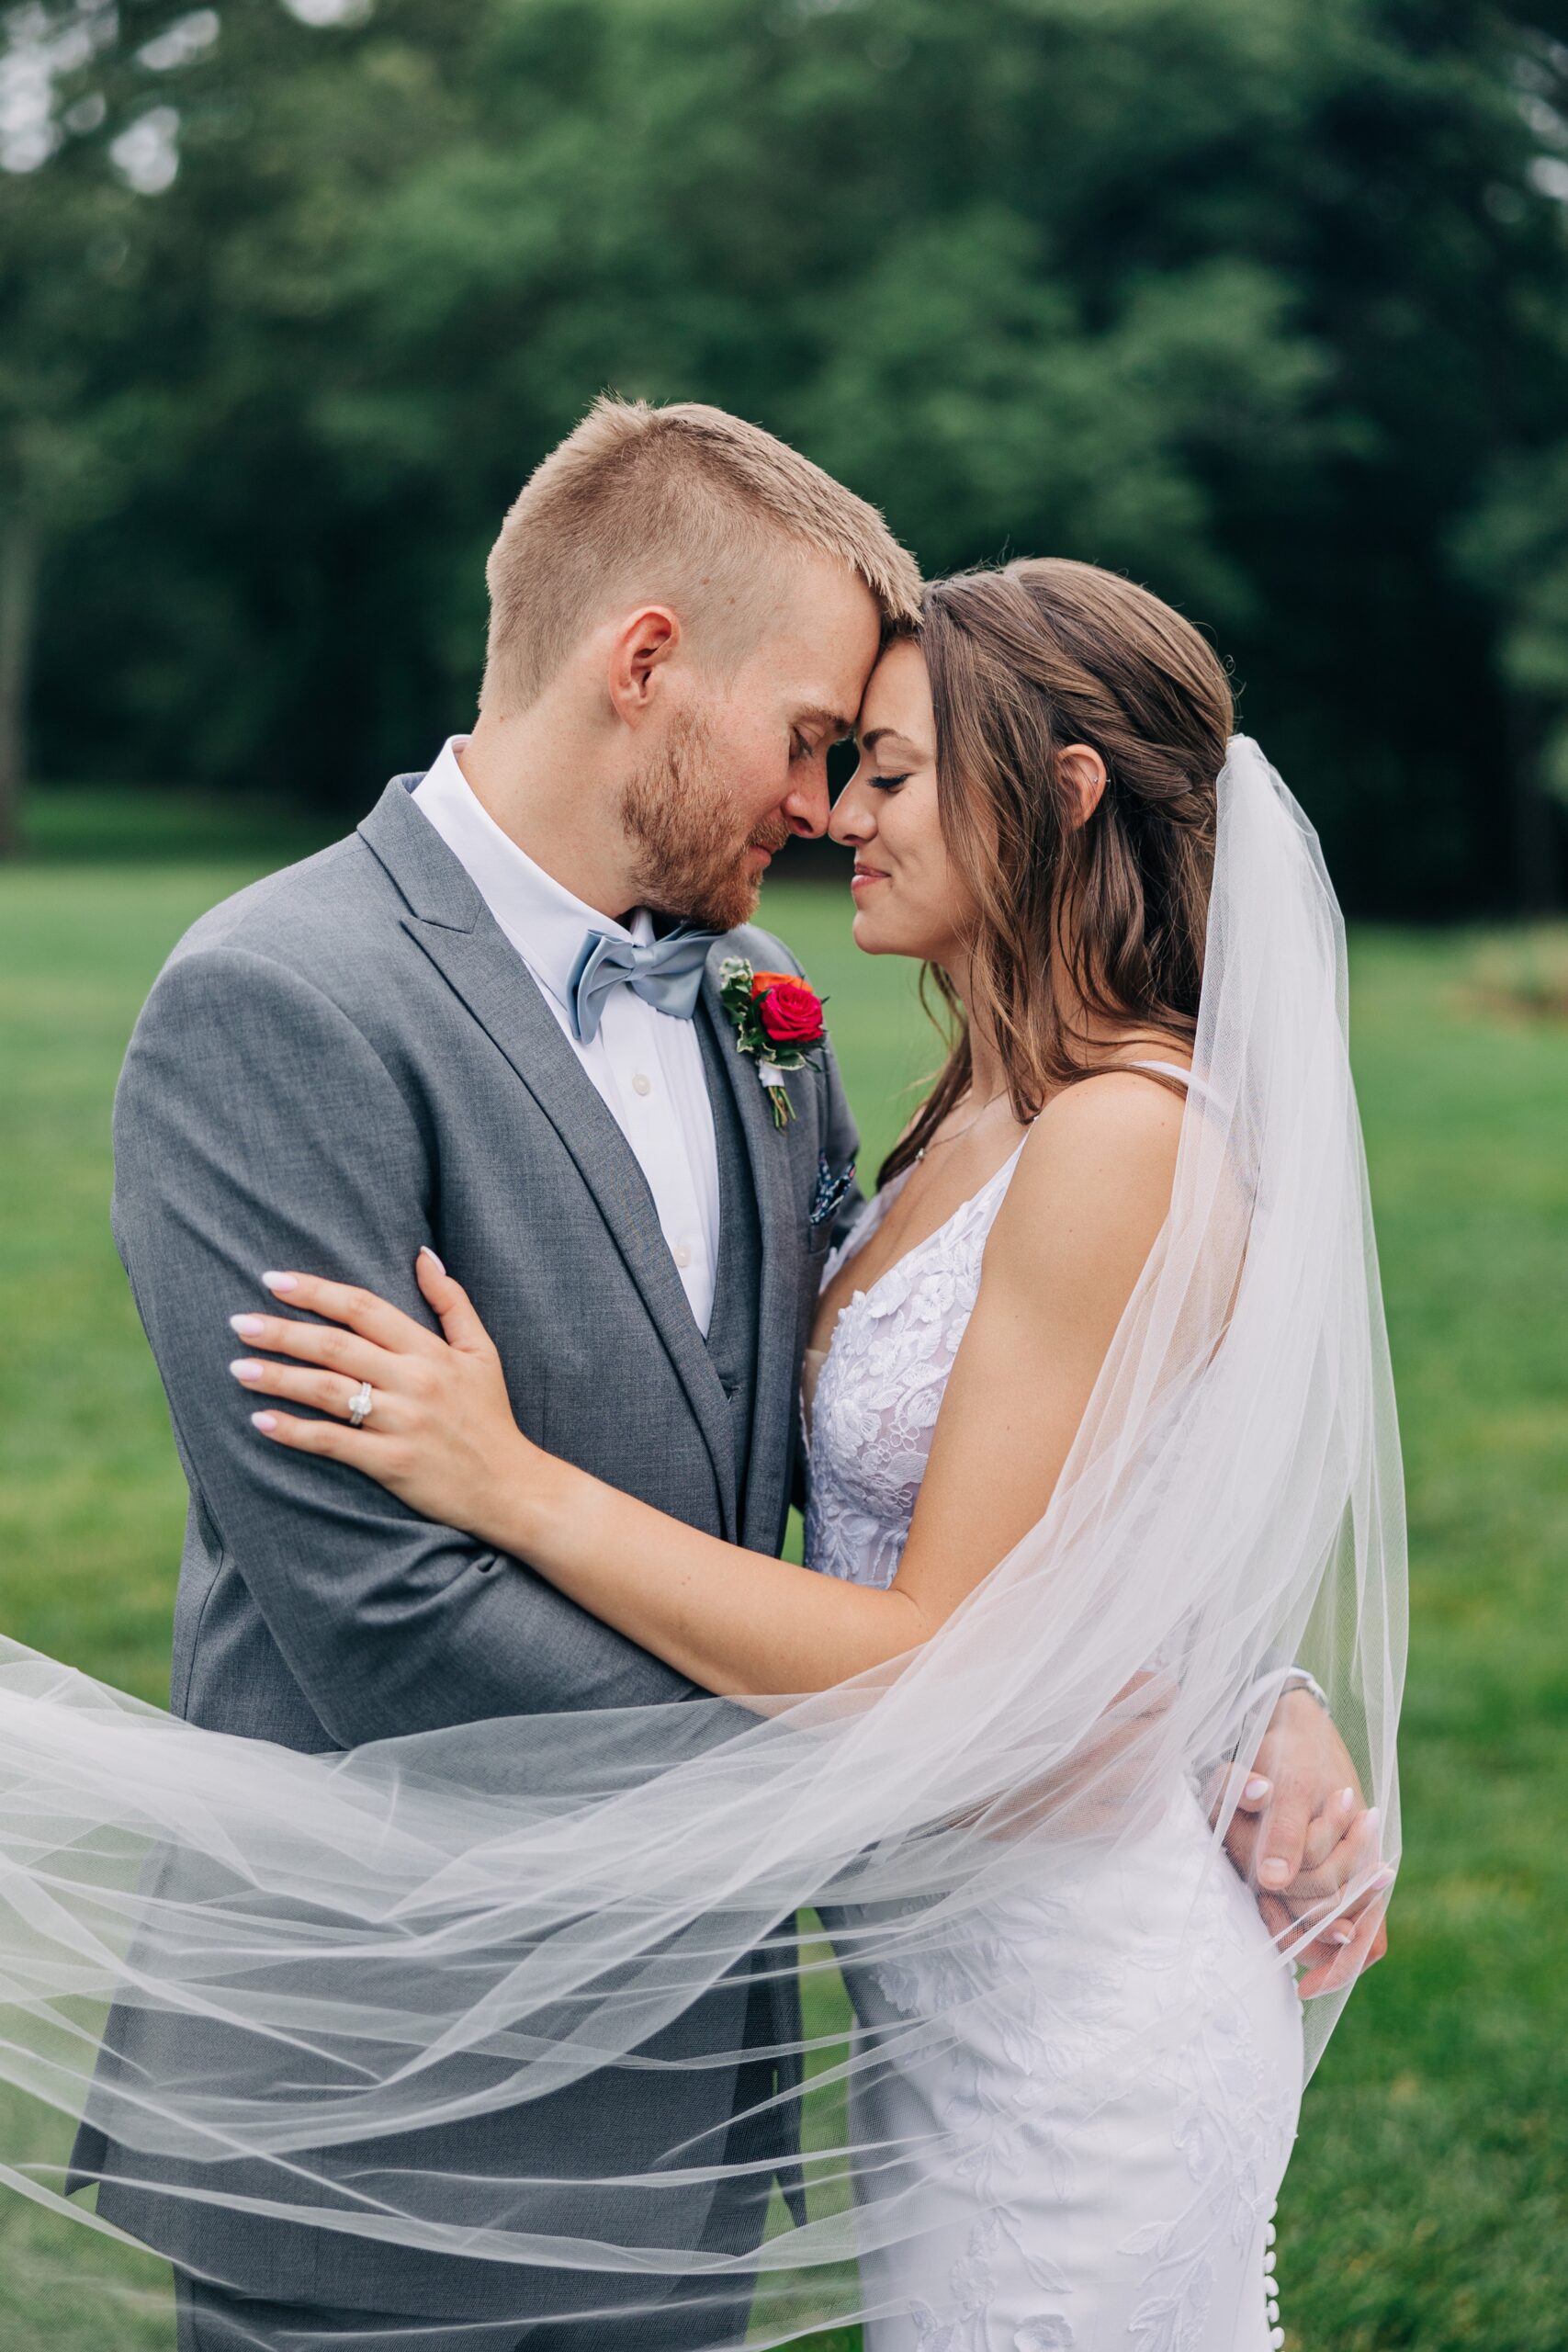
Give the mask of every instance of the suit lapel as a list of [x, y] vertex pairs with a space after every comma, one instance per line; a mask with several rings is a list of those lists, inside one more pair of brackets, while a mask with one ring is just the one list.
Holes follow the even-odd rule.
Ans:
[[799, 1265], [798, 1220], [793, 1191], [788, 1136], [777, 1128], [753, 1057], [736, 1051], [734, 1026], [722, 1003], [718, 966], [736, 950], [730, 942], [719, 941], [711, 952], [704, 979], [703, 1001], [719, 1037], [744, 1136], [759, 1213], [761, 1266], [756, 1357], [746, 1517], [753, 1528], [769, 1530], [756, 1538], [761, 1548], [771, 1548], [771, 1532], [778, 1505], [777, 1482], [768, 1467], [787, 1450], [767, 1443], [768, 1432], [789, 1430], [794, 1410], [795, 1305]]
[[404, 926], [507, 1061], [571, 1157], [659, 1332], [699, 1425], [715, 1470], [727, 1527], [733, 1532], [737, 1508], [731, 1409], [695, 1322], [664, 1237], [646, 1180], [625, 1136], [583, 1069], [532, 976], [495, 922], [468, 876], [409, 797], [412, 778], [396, 778], [358, 830], [401, 892], [409, 908]]

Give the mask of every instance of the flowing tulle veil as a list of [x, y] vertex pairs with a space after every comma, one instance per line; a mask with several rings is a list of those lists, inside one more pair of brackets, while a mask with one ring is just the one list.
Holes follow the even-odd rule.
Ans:
[[[1109, 1866], [1225, 1756], [1251, 1757], [1271, 1704], [1270, 1665], [1299, 1659], [1324, 1687], [1396, 1860], [1395, 1725], [1404, 1660], [1404, 1528], [1396, 1428], [1348, 1042], [1343, 928], [1310, 826], [1254, 742], [1235, 738], [1220, 781], [1218, 844], [1194, 1068], [1169, 1217], [1117, 1335], [1046, 1516], [922, 1652], [823, 1696], [486, 1723], [322, 1758], [195, 1729], [9, 1643], [0, 1644], [0, 2074], [14, 2088], [10, 2188], [91, 2222], [37, 2156], [51, 2109], [89, 2116], [118, 2146], [122, 2169], [179, 2183], [165, 2191], [332, 2231], [561, 2275], [605, 2282], [604, 2341], [636, 2345], [639, 2320], [681, 2279], [733, 2290], [735, 2259], [669, 2241], [670, 2190], [718, 2180], [725, 2154], [694, 2147], [652, 2174], [598, 2185], [599, 2231], [577, 2235], [563, 2182], [377, 2172], [372, 2143], [388, 2134], [538, 2098], [634, 2052], [757, 1948], [795, 1967], [796, 1915], [833, 1905], [840, 1946], [858, 1969], [963, 1947], [1000, 1899]], [[862, 2309], [854, 2255], [920, 2226], [897, 2188], [897, 2150], [851, 2145], [845, 2089], [888, 2053], [846, 2039], [828, 1952], [807, 1946], [806, 2223], [775, 2206], [750, 2342], [772, 2345]], [[94, 2073], [106, 2006], [160, 2017], [164, 2047], [200, 2053], [159, 2074]], [[1344, 1996], [1307, 2006], [1309, 2059], [1321, 2052]], [[903, 2057], [940, 2042], [953, 2018], [911, 2017]], [[1041, 2121], [1086, 2093], [1066, 2078], [1038, 2084]], [[1106, 2087], [1149, 2054], [1128, 2047], [1101, 2052]], [[1321, 1917], [1280, 1951], [1283, 1971]]]

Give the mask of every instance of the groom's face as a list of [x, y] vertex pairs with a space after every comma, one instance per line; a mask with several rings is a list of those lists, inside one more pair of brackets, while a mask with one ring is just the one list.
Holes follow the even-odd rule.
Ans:
[[827, 761], [830, 746], [848, 733], [880, 645], [880, 618], [874, 600], [856, 576], [834, 564], [813, 562], [809, 567], [783, 567], [773, 608], [751, 650], [718, 673], [691, 662], [683, 669], [660, 738], [648, 749], [626, 786], [622, 816], [639, 854], [639, 890], [646, 904], [725, 931], [750, 919], [771, 859], [794, 835], [817, 836], [825, 831], [829, 811]]

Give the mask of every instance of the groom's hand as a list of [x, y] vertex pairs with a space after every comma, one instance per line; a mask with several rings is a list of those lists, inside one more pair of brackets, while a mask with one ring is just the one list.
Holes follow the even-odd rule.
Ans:
[[[1252, 1768], [1238, 1790], [1220, 1789], [1217, 1802], [1235, 1801], [1224, 1841], [1233, 1864], [1256, 1893], [1264, 1923], [1278, 1941], [1301, 1933], [1314, 1917], [1325, 1920], [1322, 1933], [1299, 1946], [1292, 1956], [1306, 1972], [1298, 1986], [1303, 1997], [1339, 1987], [1385, 1955], [1388, 1941], [1382, 1916], [1393, 1874], [1380, 1864], [1377, 1815], [1366, 1808], [1354, 1764], [1331, 1718], [1312, 1693], [1298, 1690], [1284, 1694], [1275, 1710]], [[1353, 1900], [1343, 1901], [1344, 1889], [1359, 1878], [1367, 1881]]]

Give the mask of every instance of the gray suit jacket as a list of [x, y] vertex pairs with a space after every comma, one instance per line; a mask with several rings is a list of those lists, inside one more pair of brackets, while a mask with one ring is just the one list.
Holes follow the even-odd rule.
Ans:
[[[690, 1686], [510, 1559], [412, 1512], [354, 1471], [265, 1444], [248, 1426], [245, 1397], [228, 1376], [229, 1314], [258, 1304], [261, 1271], [291, 1264], [367, 1285], [426, 1320], [412, 1267], [427, 1240], [465, 1283], [500, 1349], [519, 1424], [541, 1444], [693, 1526], [766, 1553], [781, 1544], [791, 1488], [800, 1362], [823, 1257], [840, 1218], [811, 1222], [821, 1161], [836, 1175], [857, 1142], [831, 1055], [789, 1080], [797, 1117], [781, 1133], [718, 1001], [717, 965], [726, 953], [795, 969], [780, 943], [749, 927], [715, 947], [699, 1010], [726, 1188], [718, 1305], [707, 1343], [694, 1323], [636, 1158], [471, 881], [410, 798], [412, 776], [396, 779], [354, 836], [223, 903], [194, 926], [164, 967], [133, 1035], [116, 1105], [115, 1234], [166, 1390], [191, 1501], [175, 1615], [173, 1706], [193, 1722], [318, 1752], [462, 1722], [681, 1699]], [[241, 2218], [117, 2181], [113, 2090], [120, 2071], [164, 2058], [145, 2014], [122, 2014], [107, 2039], [98, 2097], [77, 2144], [79, 2177], [102, 2178], [99, 2210], [184, 2266], [221, 2276], [253, 2296], [455, 2317], [520, 2306], [519, 2274]], [[619, 2073], [518, 2109], [385, 2147], [386, 2164], [438, 2161], [466, 2172], [574, 2177], [568, 2227], [614, 2238], [627, 2222], [600, 2176], [649, 2169], [675, 2147], [720, 2148], [740, 2094], [732, 2066]], [[794, 1986], [742, 1973], [660, 2037], [674, 2055], [797, 2039]], [[708, 2191], [681, 2189], [667, 2199], [671, 2244], [755, 2242], [760, 2214], [714, 2214]], [[767, 2154], [783, 2168], [792, 2154], [787, 2101]], [[143, 2180], [170, 2174], [138, 2157], [122, 2167]], [[512, 1720], [495, 1737], [527, 1738], [527, 1721]], [[200, 2175], [256, 2187], [222, 2165]]]

